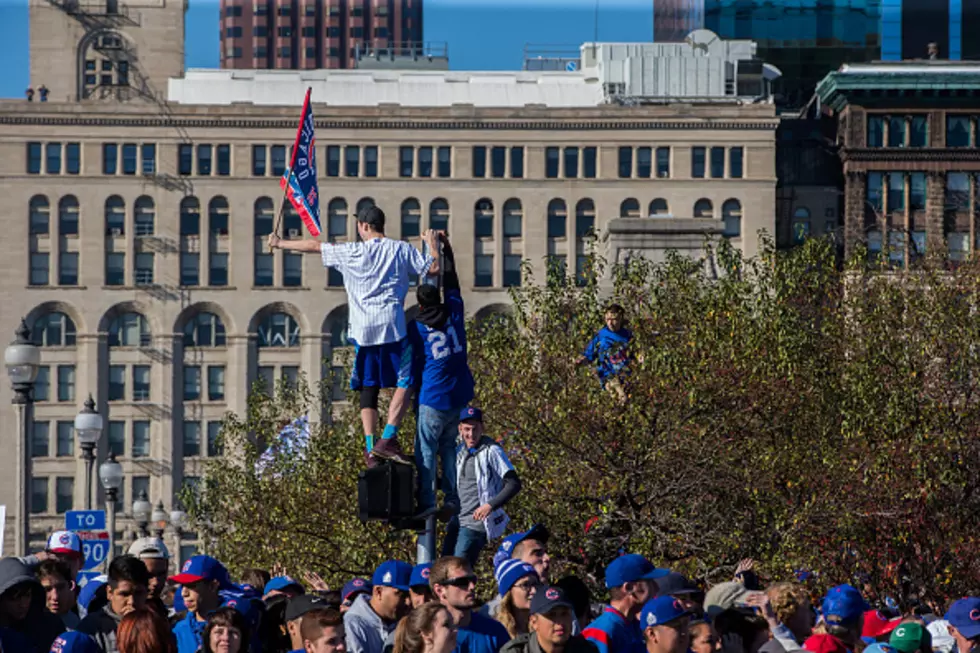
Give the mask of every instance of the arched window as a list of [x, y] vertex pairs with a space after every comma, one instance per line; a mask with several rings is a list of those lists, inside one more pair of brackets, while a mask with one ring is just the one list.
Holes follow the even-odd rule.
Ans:
[[135, 235], [140, 236], [149, 236], [154, 235], [155, 207], [153, 199], [147, 196], [141, 196], [134, 202], [134, 221]]
[[76, 345], [76, 328], [72, 319], [62, 312], [51, 312], [36, 319], [32, 327], [32, 342], [38, 347], [71, 347]]
[[180, 208], [180, 236], [196, 236], [200, 235], [200, 204], [198, 199], [193, 196], [188, 196], [181, 201]]
[[627, 198], [621, 203], [620, 210], [620, 218], [640, 218], [640, 206], [638, 201], [634, 198]]
[[[85, 52], [80, 62], [79, 77], [79, 94], [83, 99], [97, 94], [102, 97], [115, 93], [117, 89], [129, 86], [129, 62], [123, 45], [125, 38], [120, 33], [98, 30], [94, 36], [86, 41], [84, 46]], [[120, 3], [116, 0], [107, 0], [105, 13], [114, 14]]]
[[666, 217], [670, 215], [669, 207], [667, 201], [662, 198], [657, 198], [652, 200], [649, 206], [649, 217]]
[[123, 199], [116, 195], [108, 197], [105, 203], [105, 211], [106, 235], [119, 236], [125, 234], [125, 203]]
[[492, 201], [486, 198], [482, 198], [477, 201], [474, 208], [475, 234], [476, 238], [493, 238], [494, 209]]
[[567, 235], [567, 207], [565, 201], [561, 199], [552, 199], [549, 203], [547, 209], [547, 238], [565, 238]]
[[438, 198], [431, 201], [430, 206], [430, 211], [429, 224], [431, 229], [445, 231], [448, 235], [448, 228], [450, 215], [448, 202], [442, 198]]
[[258, 327], [258, 344], [259, 348], [271, 347], [282, 348], [299, 346], [300, 329], [297, 323], [293, 317], [285, 313], [278, 312], [267, 314]]
[[346, 200], [342, 198], [333, 198], [328, 205], [328, 236], [331, 241], [340, 238], [346, 238], [348, 221], [348, 206]]
[[70, 235], [77, 235], [79, 232], [79, 204], [77, 198], [72, 195], [66, 195], [59, 202], [59, 232], [61, 236]]
[[330, 344], [331, 348], [338, 348], [350, 345], [348, 338], [349, 318], [348, 309], [345, 307], [336, 312], [336, 315], [331, 318], [328, 325], [330, 337]]
[[273, 285], [274, 275], [273, 271], [274, 263], [274, 257], [265, 245], [265, 237], [273, 231], [274, 205], [272, 200], [267, 197], [261, 197], [254, 202], [253, 224], [254, 240], [253, 284], [258, 287], [268, 287]]
[[402, 238], [410, 238], [419, 236], [421, 232], [421, 208], [417, 199], [413, 198], [408, 198], [401, 204], [401, 232]]
[[741, 228], [742, 208], [739, 200], [735, 199], [730, 199], [725, 201], [722, 207], [722, 216], [724, 224], [724, 235], [727, 237], [739, 237], [741, 234]]
[[576, 237], [580, 239], [592, 235], [594, 231], [595, 221], [595, 207], [594, 202], [590, 199], [582, 199], [576, 205]]
[[147, 320], [142, 314], [131, 312], [116, 316], [112, 321], [108, 330], [108, 343], [109, 347], [118, 346], [128, 347], [145, 346], [150, 345], [150, 332]]
[[267, 197], [259, 197], [254, 204], [254, 236], [259, 237], [266, 236], [271, 233], [273, 229], [274, 209], [273, 201]]
[[710, 200], [702, 198], [697, 201], [694, 206], [694, 218], [704, 218], [709, 219], [714, 217], [713, 209], [713, 205]]
[[229, 234], [229, 205], [227, 199], [223, 196], [216, 196], [210, 200], [208, 213], [209, 217], [209, 234], [219, 236], [225, 236]]
[[48, 234], [50, 230], [49, 217], [50, 219], [50, 206], [47, 197], [43, 195], [36, 195], [31, 198], [29, 205], [29, 216], [30, 234], [35, 235]]
[[513, 198], [506, 201], [503, 206], [503, 237], [518, 238], [522, 237], [522, 230], [523, 212], [521, 200]]
[[185, 347], [215, 347], [226, 346], [226, 336], [225, 327], [220, 317], [212, 313], [206, 312], [200, 312], [190, 319], [184, 327], [183, 343]]

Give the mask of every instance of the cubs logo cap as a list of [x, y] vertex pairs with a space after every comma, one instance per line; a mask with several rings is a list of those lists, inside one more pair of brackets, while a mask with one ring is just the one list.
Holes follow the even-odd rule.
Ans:
[[78, 557], [83, 557], [83, 548], [79, 537], [76, 533], [68, 531], [56, 531], [49, 536], [46, 548], [48, 552]]
[[545, 543], [549, 540], [550, 534], [546, 526], [542, 524], [536, 524], [526, 531], [513, 534], [507, 537], [503, 540], [494, 556], [493, 562], [496, 569], [504, 561], [511, 558], [514, 550], [519, 543], [528, 539], [536, 540]]
[[466, 407], [461, 410], [459, 417], [459, 422], [470, 421], [483, 422], [483, 414], [481, 409], [473, 407]]
[[97, 643], [88, 635], [74, 631], [63, 633], [56, 638], [52, 644], [50, 651], [52, 653], [101, 653], [101, 650]]
[[636, 554], [625, 554], [612, 561], [607, 567], [605, 575], [606, 589], [620, 587], [626, 583], [642, 580], [655, 580], [669, 574], [669, 570], [654, 567], [652, 563], [643, 556]]
[[343, 586], [341, 593], [341, 597], [342, 601], [346, 601], [357, 594], [362, 593], [371, 593], [373, 589], [371, 582], [362, 578], [354, 578]]
[[681, 601], [669, 595], [663, 595], [649, 601], [643, 606], [640, 615], [640, 625], [642, 629], [667, 624], [685, 616], [689, 616], [690, 612], [685, 609]]
[[845, 583], [829, 590], [822, 603], [822, 610], [824, 621], [831, 625], [841, 625], [852, 624], [858, 621], [870, 607], [864, 599], [858, 589]]
[[423, 587], [429, 587], [429, 580], [432, 563], [424, 563], [415, 566], [412, 571], [411, 578], [409, 583], [411, 588]]
[[951, 605], [944, 618], [951, 625], [962, 635], [968, 639], [973, 639], [980, 635], [980, 598], [974, 597], [967, 597], [956, 601]]
[[397, 560], [389, 560], [381, 564], [375, 571], [372, 580], [373, 586], [384, 586], [393, 588], [404, 591], [408, 591], [410, 586], [412, 571], [412, 566], [405, 562]]
[[571, 610], [574, 610], [572, 603], [568, 600], [563, 590], [554, 586], [546, 586], [538, 588], [530, 602], [530, 615], [542, 614], [546, 614], [559, 607], [565, 607]]
[[219, 580], [223, 586], [228, 583], [228, 575], [226, 570], [220, 562], [212, 557], [204, 555], [196, 555], [185, 561], [181, 569], [181, 573], [171, 577], [170, 580], [182, 585], [190, 584], [204, 580]]

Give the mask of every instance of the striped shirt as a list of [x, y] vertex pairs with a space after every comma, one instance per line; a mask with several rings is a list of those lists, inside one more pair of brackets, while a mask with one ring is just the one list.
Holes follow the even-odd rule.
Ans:
[[401, 341], [407, 334], [404, 301], [409, 289], [409, 278], [411, 274], [424, 275], [435, 260], [430, 256], [424, 255], [407, 242], [381, 237], [369, 241], [338, 244], [321, 243], [321, 256], [324, 267], [332, 267], [342, 274], [349, 304], [349, 336], [360, 346], [372, 346]]

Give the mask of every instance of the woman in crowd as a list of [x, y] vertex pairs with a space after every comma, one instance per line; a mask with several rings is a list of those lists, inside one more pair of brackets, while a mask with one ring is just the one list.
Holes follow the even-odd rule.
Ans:
[[509, 559], [499, 565], [496, 572], [500, 601], [490, 612], [490, 616], [502, 624], [512, 638], [529, 633], [530, 602], [541, 582], [533, 566], [520, 560]]
[[414, 609], [407, 617], [403, 618], [396, 629], [393, 653], [451, 653], [456, 647], [457, 626], [447, 609], [441, 603], [429, 602]]
[[224, 607], [213, 612], [209, 617], [203, 636], [203, 653], [241, 653], [245, 647], [243, 643], [249, 641], [249, 631], [246, 619], [240, 612], [231, 607]]
[[123, 617], [116, 631], [118, 653], [176, 653], [176, 643], [167, 620], [154, 611], [147, 609], [141, 609], [132, 612]]

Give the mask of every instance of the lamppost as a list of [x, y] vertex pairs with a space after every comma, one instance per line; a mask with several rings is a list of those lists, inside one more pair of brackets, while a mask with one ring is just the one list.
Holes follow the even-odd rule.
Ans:
[[172, 558], [175, 560], [176, 569], [180, 569], [183, 563], [181, 552], [181, 544], [183, 533], [183, 529], [186, 524], [187, 514], [178, 508], [176, 508], [170, 512], [170, 522], [173, 528], [175, 536], [176, 544]]
[[82, 450], [82, 458], [85, 463], [85, 510], [92, 510], [92, 477], [94, 465], [96, 459], [95, 450], [103, 429], [103, 418], [95, 409], [95, 402], [90, 394], [83, 407], [74, 420], [74, 425]]
[[162, 501], [158, 501], [152, 512], [151, 519], [155, 527], [154, 535], [158, 538], [162, 539], [169, 519], [169, 515], [165, 509]]
[[144, 488], [132, 505], [132, 511], [133, 519], [137, 522], [139, 530], [140, 537], [146, 537], [148, 534], [148, 524], [153, 507], [149, 500]]
[[108, 458], [99, 466], [99, 477], [106, 494], [107, 523], [109, 534], [109, 550], [106, 560], [106, 569], [113, 559], [115, 551], [115, 526], [117, 493], [122, 484], [123, 478], [123, 472], [121, 464], [116, 461], [114, 453], [110, 451]]
[[17, 497], [17, 529], [15, 545], [15, 555], [24, 556], [28, 554], [30, 534], [31, 462], [31, 440], [29, 430], [33, 400], [32, 391], [40, 363], [40, 350], [29, 340], [30, 332], [23, 318], [15, 334], [15, 338], [6, 349], [4, 357], [7, 373], [11, 381], [14, 394], [12, 399], [17, 415], [17, 454], [18, 458]]

